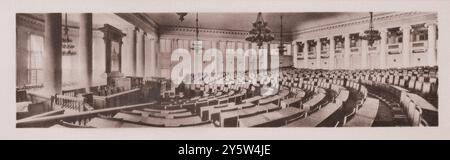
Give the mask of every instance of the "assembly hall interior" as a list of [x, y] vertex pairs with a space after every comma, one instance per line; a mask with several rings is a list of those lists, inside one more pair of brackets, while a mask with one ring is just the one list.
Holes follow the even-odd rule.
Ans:
[[16, 13], [16, 128], [110, 128], [161, 127], [319, 127], [419, 127], [438, 126], [438, 30], [438, 14], [434, 12], [367, 12], [262, 12], [234, 13], [176, 12], [108, 13]]

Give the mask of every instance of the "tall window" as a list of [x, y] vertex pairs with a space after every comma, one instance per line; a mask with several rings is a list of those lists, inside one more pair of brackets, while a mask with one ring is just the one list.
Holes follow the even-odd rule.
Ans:
[[29, 55], [28, 72], [28, 84], [32, 86], [35, 86], [42, 85], [43, 81], [42, 60], [43, 53], [44, 49], [44, 41], [43, 36], [42, 36], [31, 34], [29, 40], [28, 51]]

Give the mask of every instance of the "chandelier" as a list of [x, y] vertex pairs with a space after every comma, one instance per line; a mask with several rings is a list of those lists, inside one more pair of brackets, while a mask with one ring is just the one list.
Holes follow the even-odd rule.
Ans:
[[282, 14], [280, 17], [280, 43], [278, 47], [279, 54], [282, 55], [287, 51], [285, 48], [284, 44], [283, 43], [283, 27]]
[[62, 38], [62, 54], [65, 55], [74, 55], [77, 53], [74, 50], [75, 46], [72, 39], [70, 39], [69, 34], [69, 30], [67, 22], [67, 12], [65, 15], [65, 19], [64, 34]]
[[257, 16], [256, 22], [252, 23], [253, 27], [254, 28], [249, 31], [250, 36], [245, 39], [245, 40], [253, 43], [257, 43], [257, 45], [260, 49], [261, 48], [264, 42], [269, 42], [273, 40], [274, 40], [274, 36], [270, 34], [271, 32], [271, 31], [267, 26], [267, 22], [264, 22], [260, 11]]
[[178, 12], [180, 13], [176, 13], [179, 17], [179, 19], [181, 22], [184, 21], [184, 17], [188, 14], [184, 12]]
[[373, 12], [370, 12], [370, 18], [369, 29], [365, 31], [364, 32], [364, 36], [359, 37], [364, 40], [366, 40], [368, 41], [368, 45], [372, 46], [374, 42], [381, 39], [380, 33], [379, 31], [374, 29], [373, 24]]
[[196, 33], [196, 41], [194, 41], [193, 45], [192, 43], [192, 47], [191, 49], [195, 50], [197, 54], [202, 48], [202, 41], [199, 40], [199, 24], [198, 13], [196, 13], [196, 29], [195, 27], [196, 31], [195, 29]]

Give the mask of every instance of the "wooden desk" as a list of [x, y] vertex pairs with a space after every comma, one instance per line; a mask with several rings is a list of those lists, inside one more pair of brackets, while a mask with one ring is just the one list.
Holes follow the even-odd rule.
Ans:
[[335, 98], [341, 100], [343, 102], [347, 101], [347, 100], [349, 96], [349, 91], [347, 90], [342, 90], [338, 93], [340, 94]]
[[280, 106], [283, 108], [291, 107], [290, 106], [291, 104], [301, 101], [303, 98], [303, 96], [297, 96], [299, 97], [294, 97], [283, 100], [280, 102]]
[[353, 118], [347, 122], [344, 126], [349, 127], [371, 127], [376, 117], [378, 111], [379, 105], [379, 100], [377, 99], [371, 98], [367, 98], [362, 107], [358, 110]]
[[309, 100], [303, 104], [303, 109], [306, 109], [304, 110], [309, 111], [311, 107], [315, 105], [321, 101], [325, 96], [325, 94], [321, 93], [314, 95], [312, 99]]
[[427, 101], [422, 97], [416, 94], [408, 93], [408, 95], [412, 101], [414, 101], [415, 104], [419, 106], [422, 110], [427, 110], [437, 112], [438, 110], [437, 108]]
[[291, 116], [299, 113], [303, 111], [303, 110], [291, 107], [289, 107], [277, 111], [265, 113], [253, 116], [240, 119], [239, 120], [240, 127], [255, 127], [259, 126], [280, 120], [284, 120]]
[[326, 119], [339, 109], [341, 106], [335, 103], [330, 103], [318, 111], [305, 118], [301, 119], [300, 119], [289, 124], [285, 127], [315, 127], [317, 126]]

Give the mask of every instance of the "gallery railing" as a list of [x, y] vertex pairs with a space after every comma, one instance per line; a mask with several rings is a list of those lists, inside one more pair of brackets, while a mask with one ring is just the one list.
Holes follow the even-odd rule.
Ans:
[[18, 128], [33, 127], [37, 128], [42, 127], [50, 127], [62, 121], [64, 122], [78, 125], [83, 126], [93, 118], [99, 116], [103, 116], [110, 117], [119, 112], [122, 110], [130, 110], [142, 108], [155, 104], [155, 102], [152, 102], [148, 103], [142, 103], [142, 104], [122, 106], [113, 108], [108, 108], [102, 109], [83, 112], [71, 114], [65, 114], [59, 115], [47, 116], [32, 118], [27, 118], [19, 120], [16, 123], [16, 127]]
[[108, 108], [119, 106], [134, 104], [140, 103], [141, 97], [141, 89], [139, 88], [138, 88], [130, 90], [106, 96], [99, 96], [93, 95], [93, 99], [94, 103], [93, 104], [95, 109], [99, 109]]

